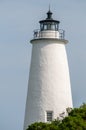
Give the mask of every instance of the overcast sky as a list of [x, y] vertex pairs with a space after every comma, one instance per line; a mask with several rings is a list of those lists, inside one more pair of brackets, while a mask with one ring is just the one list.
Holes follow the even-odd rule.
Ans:
[[53, 17], [61, 22], [60, 27], [60, 28], [65, 30], [66, 32], [66, 39], [70, 41], [69, 42], [66, 46], [68, 57], [70, 72], [71, 83], [74, 107], [78, 107], [79, 106], [84, 102], [86, 102], [86, 0], [0, 0], [0, 130], [23, 130], [24, 115], [26, 98], [27, 92], [27, 86], [28, 82], [29, 70], [31, 51], [31, 46], [29, 42], [32, 38], [33, 34], [33, 30], [39, 28], [39, 24], [38, 21], [43, 19], [46, 18], [46, 13], [48, 10], [49, 4], [51, 4], [51, 10], [53, 13]]

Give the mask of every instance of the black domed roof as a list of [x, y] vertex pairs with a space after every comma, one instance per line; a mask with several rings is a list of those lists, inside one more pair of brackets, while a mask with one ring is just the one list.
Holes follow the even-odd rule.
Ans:
[[60, 21], [56, 20], [53, 19], [52, 16], [53, 13], [50, 11], [50, 8], [49, 11], [47, 13], [47, 18], [44, 20], [39, 21], [39, 23], [48, 22], [53, 22], [60, 23]]

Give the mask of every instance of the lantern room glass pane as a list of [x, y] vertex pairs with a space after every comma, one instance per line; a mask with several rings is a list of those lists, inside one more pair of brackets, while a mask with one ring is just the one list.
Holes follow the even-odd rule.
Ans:
[[51, 30], [55, 30], [55, 25], [51, 25]]
[[47, 30], [47, 25], [44, 25], [44, 30]]
[[54, 22], [45, 22], [40, 24], [40, 29], [41, 31], [46, 30], [53, 30], [58, 31], [58, 26], [59, 28], [58, 23]]

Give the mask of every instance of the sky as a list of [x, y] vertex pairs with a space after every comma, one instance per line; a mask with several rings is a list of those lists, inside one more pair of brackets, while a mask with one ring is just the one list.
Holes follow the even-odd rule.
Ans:
[[26, 99], [29, 74], [30, 63], [31, 53], [31, 47], [30, 41], [33, 37], [33, 30], [35, 29], [39, 29], [39, 24], [38, 22], [43, 19], [46, 18], [46, 12], [48, 11], [49, 5], [50, 3], [51, 7], [51, 11], [53, 12], [53, 17], [61, 22], [60, 24], [60, 28], [65, 30], [66, 34], [65, 39], [69, 40], [69, 44], [66, 45], [66, 47], [68, 58], [70, 73], [71, 85], [72, 91], [73, 103], [74, 107], [78, 107], [84, 102], [86, 102], [86, 13], [86, 0], [45, 0], [0, 0], [0, 130], [23, 130], [24, 116]]

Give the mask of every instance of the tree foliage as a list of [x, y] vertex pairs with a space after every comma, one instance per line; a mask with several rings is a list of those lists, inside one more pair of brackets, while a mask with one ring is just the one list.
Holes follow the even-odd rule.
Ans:
[[86, 104], [82, 104], [84, 105], [80, 106], [80, 108], [75, 108], [70, 111], [69, 110], [70, 109], [67, 109], [68, 111], [68, 117], [66, 117], [62, 120], [55, 120], [50, 123], [41, 123], [43, 122], [35, 123], [33, 124], [28, 127], [27, 130], [86, 130]]

